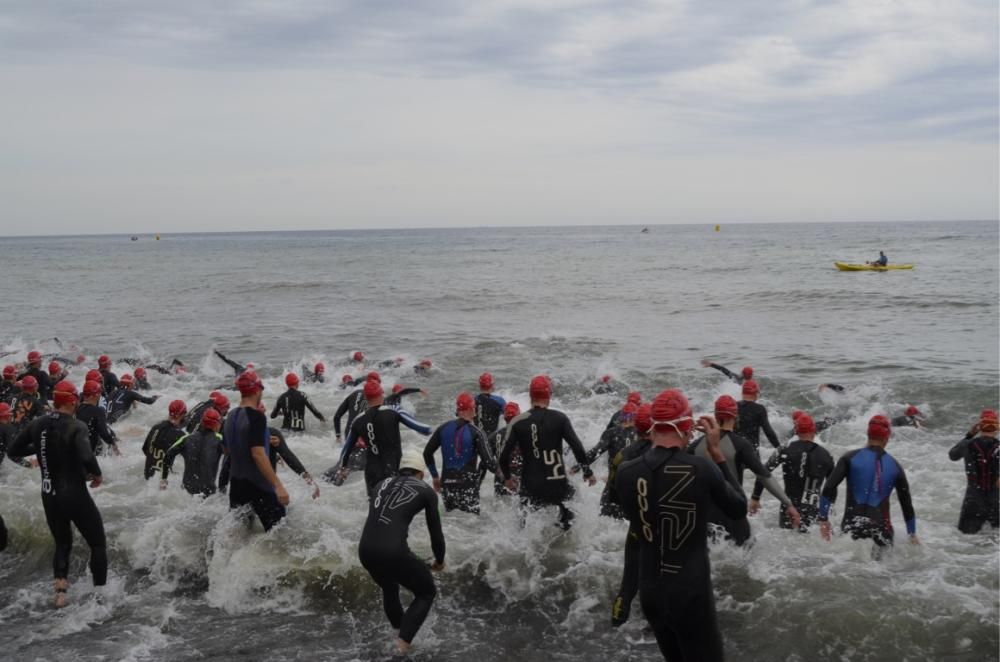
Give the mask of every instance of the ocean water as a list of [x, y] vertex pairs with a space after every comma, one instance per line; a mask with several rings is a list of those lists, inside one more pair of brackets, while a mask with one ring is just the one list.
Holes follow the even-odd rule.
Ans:
[[[243, 529], [229, 516], [225, 497], [190, 498], [174, 479], [166, 493], [142, 479], [141, 441], [174, 397], [193, 405], [233, 374], [210, 350], [255, 363], [265, 378], [267, 405], [282, 391], [283, 372], [324, 359], [332, 383], [302, 387], [328, 416], [346, 394], [335, 386], [341, 373], [363, 374], [347, 357], [357, 349], [373, 360], [404, 356], [404, 366], [383, 372], [384, 383], [421, 386], [429, 394], [408, 399], [407, 409], [432, 426], [451, 418], [454, 397], [489, 369], [501, 395], [525, 405], [531, 375], [546, 372], [557, 382], [553, 406], [568, 413], [586, 446], [592, 445], [624, 395], [597, 395], [589, 388], [604, 373], [650, 397], [666, 387], [682, 387], [702, 413], [720, 393], [737, 394], [739, 388], [699, 364], [706, 357], [735, 369], [752, 364], [779, 437], [788, 436], [792, 408], [847, 418], [822, 436], [835, 457], [864, 443], [865, 420], [877, 411], [895, 415], [912, 403], [929, 415], [929, 430], [898, 429], [888, 448], [908, 472], [922, 546], [898, 545], [891, 557], [873, 563], [868, 545], [839, 536], [831, 543], [777, 529], [777, 502], [766, 496], [751, 549], [711, 548], [720, 625], [730, 660], [996, 660], [1000, 638], [998, 533], [963, 536], [955, 527], [964, 488], [964, 470], [946, 456], [982, 408], [998, 404], [998, 223], [932, 223], [703, 226], [609, 227], [181, 235], [126, 237], [0, 238], [0, 279], [8, 285], [0, 349], [18, 359], [30, 347], [89, 359], [70, 374], [78, 382], [100, 353], [168, 362], [178, 356], [191, 370], [179, 378], [150, 373], [159, 401], [117, 424], [125, 456], [100, 459], [107, 481], [94, 493], [109, 535], [110, 585], [95, 592], [86, 571], [86, 545], [78, 539], [71, 568], [71, 605], [58, 613], [49, 607], [52, 545], [41, 506], [38, 471], [0, 465], [0, 511], [12, 533], [11, 547], [0, 555], [0, 651], [11, 660], [386, 660], [392, 633], [383, 617], [378, 592], [355, 557], [367, 503], [359, 476], [339, 488], [323, 485], [319, 500], [286, 468], [280, 473], [293, 499], [286, 522], [268, 534]], [[532, 514], [522, 530], [516, 510], [484, 488], [482, 517], [447, 513], [448, 571], [438, 576], [439, 599], [415, 643], [416, 660], [657, 660], [657, 649], [636, 605], [631, 624], [615, 632], [608, 626], [610, 602], [620, 579], [625, 524], [597, 517], [600, 488], [580, 486], [572, 506], [579, 516], [570, 533], [556, 531], [551, 513]], [[309, 431], [288, 441], [308, 469], [318, 476], [337, 456], [331, 425], [309, 420]], [[911, 272], [840, 273], [832, 262], [873, 259], [882, 248], [893, 262], [915, 262]], [[430, 556], [426, 529], [416, 520], [409, 539], [416, 553]], [[850, 386], [844, 395], [819, 394], [816, 385], [829, 380]], [[425, 356], [435, 361], [430, 375], [417, 377], [411, 366]], [[420, 436], [406, 431], [403, 443], [423, 445]], [[903, 519], [893, 496], [893, 517]]]

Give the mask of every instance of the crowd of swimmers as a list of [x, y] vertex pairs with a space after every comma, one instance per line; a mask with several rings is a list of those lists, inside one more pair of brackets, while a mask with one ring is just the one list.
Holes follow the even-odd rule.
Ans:
[[[757, 512], [765, 489], [780, 502], [779, 526], [806, 533], [816, 526], [824, 540], [832, 538], [831, 509], [846, 481], [841, 530], [855, 539], [872, 539], [875, 558], [894, 543], [888, 498], [897, 493], [909, 541], [919, 543], [910, 489], [903, 467], [885, 450], [895, 426], [923, 426], [923, 415], [913, 406], [894, 419], [878, 414], [869, 419], [864, 444], [835, 460], [816, 436], [838, 419], [815, 420], [807, 411], [793, 411], [794, 437], [782, 444], [771, 427], [751, 366], [736, 373], [709, 361], [703, 362], [740, 385], [742, 398], [720, 395], [711, 415], [695, 417], [683, 391], [672, 387], [647, 400], [630, 391], [596, 444], [587, 450], [567, 415], [550, 407], [554, 384], [548, 376], [535, 376], [527, 387], [531, 405], [526, 411], [496, 395], [494, 377], [488, 372], [478, 377], [478, 393], [462, 392], [455, 398], [455, 418], [433, 428], [402, 410], [401, 399], [423, 389], [395, 387], [387, 395], [377, 368], [400, 368], [402, 358], [369, 364], [358, 351], [350, 359], [362, 376], [343, 375], [339, 384], [349, 392], [332, 418], [340, 457], [321, 479], [340, 486], [352, 471], [362, 471], [370, 509], [359, 540], [359, 560], [382, 591], [384, 611], [395, 632], [394, 646], [405, 655], [431, 608], [437, 591], [432, 573], [445, 568], [446, 547], [440, 511], [479, 514], [482, 481], [491, 474], [496, 497], [517, 499], [523, 512], [552, 509], [557, 526], [568, 530], [575, 515], [568, 505], [575, 489], [569, 478], [578, 473], [589, 486], [597, 482], [592, 466], [604, 455], [608, 474], [600, 499], [600, 515], [627, 521], [620, 588], [609, 604], [612, 627], [627, 622], [636, 595], [665, 660], [722, 660], [724, 650], [716, 619], [707, 541], [716, 537], [741, 546], [751, 540], [749, 516]], [[6, 365], [0, 387], [0, 457], [41, 471], [42, 503], [55, 544], [53, 564], [56, 607], [65, 605], [74, 525], [88, 544], [94, 586], [105, 585], [108, 565], [103, 521], [89, 490], [102, 484], [98, 455], [120, 452], [112, 425], [139, 404], [154, 404], [158, 396], [147, 396], [150, 369], [167, 374], [186, 370], [179, 360], [166, 367], [132, 364], [132, 373], [115, 375], [110, 358], [102, 355], [79, 388], [66, 377], [66, 368], [83, 362], [54, 357], [44, 371], [42, 353], [30, 351], [23, 366]], [[233, 406], [221, 387], [189, 410], [182, 399], [169, 402], [167, 419], [151, 427], [143, 443], [144, 475], [166, 489], [177, 457], [184, 461], [181, 486], [192, 495], [207, 496], [225, 490], [231, 508], [259, 520], [268, 531], [285, 516], [290, 497], [276, 471], [279, 458], [320, 494], [317, 483], [288, 446], [286, 434], [305, 431], [307, 411], [323, 422], [326, 418], [299, 389], [300, 381], [325, 382], [325, 366], [321, 362], [285, 376], [286, 391], [277, 397], [269, 416], [282, 422], [273, 428], [262, 400], [264, 386], [252, 363], [244, 365], [216, 352], [234, 371], [238, 402]], [[967, 485], [957, 527], [964, 533], [976, 533], [987, 523], [997, 529], [1000, 468], [997, 412], [986, 408], [948, 457], [964, 461]], [[430, 566], [413, 554], [407, 543], [410, 522], [423, 512], [434, 552]], [[401, 426], [429, 438], [422, 450], [402, 445]], [[765, 461], [760, 455], [760, 435], [775, 449]], [[755, 477], [748, 501], [742, 477], [748, 469]], [[413, 366], [416, 374], [427, 374], [433, 363], [425, 359]], [[609, 376], [594, 385], [595, 392], [615, 387]], [[411, 604], [402, 606], [400, 586], [414, 594]], [[0, 517], [0, 550], [6, 545], [7, 532]], [[820, 388], [843, 391], [843, 386], [824, 383]], [[573, 460], [567, 464], [563, 446], [569, 447]]]

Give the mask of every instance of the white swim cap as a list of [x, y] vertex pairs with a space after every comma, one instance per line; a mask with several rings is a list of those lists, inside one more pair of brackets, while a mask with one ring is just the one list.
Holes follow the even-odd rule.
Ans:
[[399, 467], [400, 470], [405, 469], [409, 469], [425, 473], [427, 473], [427, 468], [421, 452], [415, 448], [411, 447], [403, 451]]

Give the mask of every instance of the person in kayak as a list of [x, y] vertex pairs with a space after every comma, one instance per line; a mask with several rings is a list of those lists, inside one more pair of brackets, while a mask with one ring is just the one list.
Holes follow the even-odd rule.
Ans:
[[888, 262], [888, 258], [883, 251], [879, 251], [879, 258], [870, 264], [874, 266], [878, 266], [883, 267], [887, 266]]
[[998, 516], [998, 492], [1000, 492], [1000, 448], [998, 448], [998, 433], [1000, 422], [996, 410], [983, 410], [978, 423], [970, 430], [963, 440], [950, 449], [949, 458], [953, 461], [964, 460], [967, 479], [966, 491], [961, 508], [958, 527], [962, 533], [973, 534], [980, 531], [984, 523], [989, 522], [993, 529], [1000, 528], [1000, 522]]
[[748, 380], [752, 380], [755, 372], [751, 366], [744, 366], [739, 374], [734, 373], [724, 366], [717, 364], [706, 359], [702, 361], [702, 366], [715, 369], [725, 375], [735, 383], [742, 384]]

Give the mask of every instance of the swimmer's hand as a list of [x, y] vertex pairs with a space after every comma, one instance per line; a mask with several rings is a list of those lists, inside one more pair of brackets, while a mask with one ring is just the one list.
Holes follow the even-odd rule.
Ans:
[[825, 541], [829, 542], [832, 538], [831, 530], [831, 526], [829, 521], [820, 521], [820, 532], [821, 536]]

